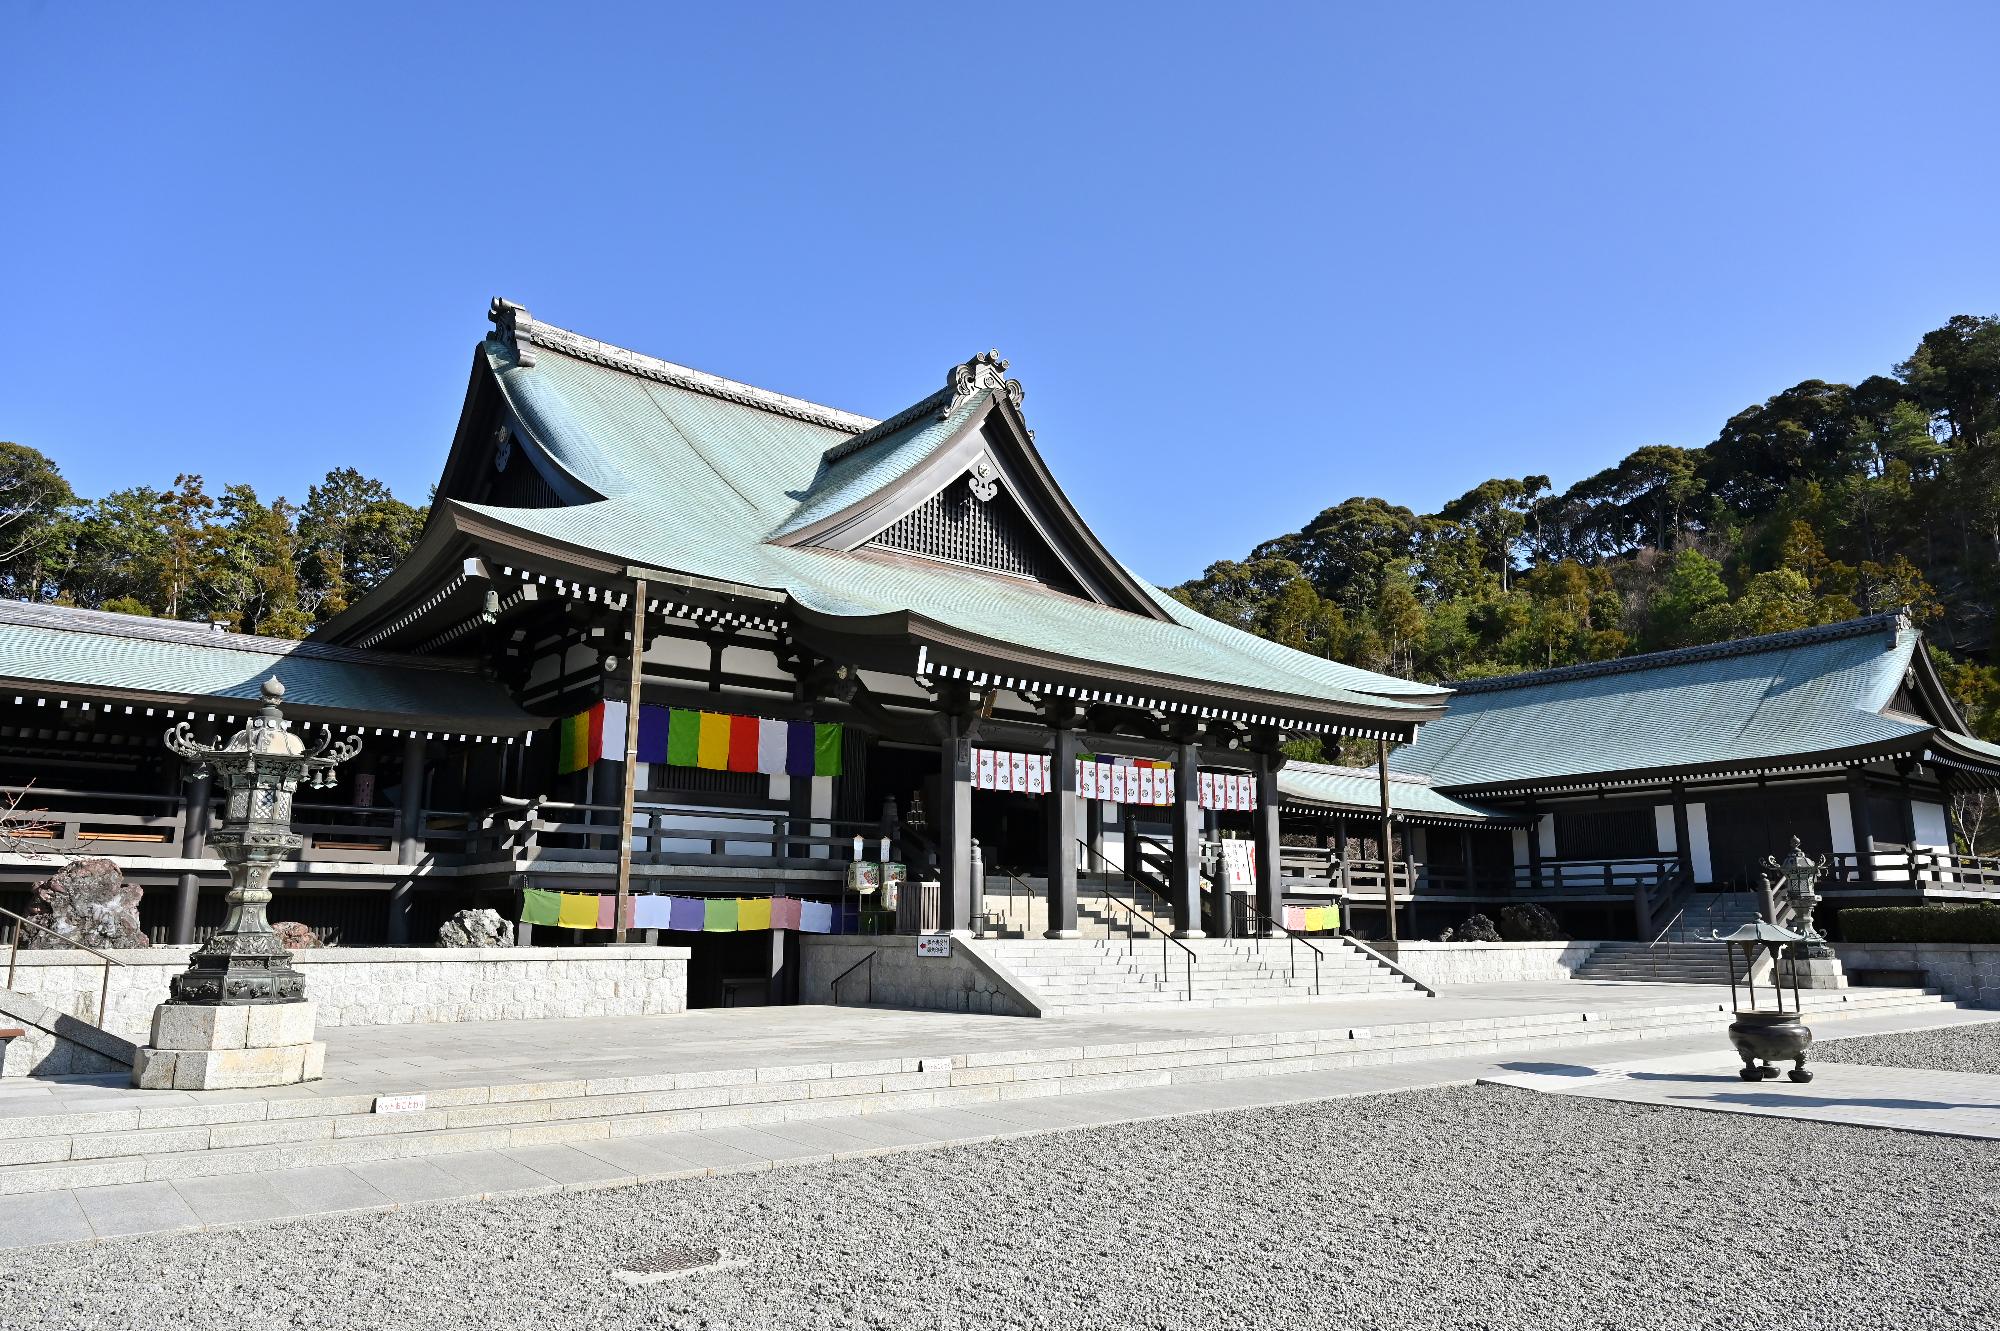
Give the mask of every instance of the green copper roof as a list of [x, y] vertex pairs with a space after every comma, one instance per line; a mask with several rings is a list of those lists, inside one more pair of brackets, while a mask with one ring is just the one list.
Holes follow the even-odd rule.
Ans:
[[517, 708], [500, 685], [462, 665], [324, 645], [214, 631], [210, 625], [17, 602], [0, 602], [0, 690], [34, 688], [169, 699], [199, 699], [247, 704], [258, 700], [263, 681], [275, 674], [285, 686], [287, 708], [357, 713], [382, 725], [509, 735], [546, 724]]
[[908, 556], [771, 542], [868, 497], [921, 463], [991, 401], [982, 389], [941, 420], [947, 396], [938, 393], [885, 423], [847, 417], [844, 429], [826, 409], [798, 403], [796, 412], [719, 398], [686, 376], [638, 372], [655, 363], [553, 330], [575, 355], [539, 340], [529, 366], [498, 336], [485, 343], [486, 358], [531, 447], [599, 501], [565, 507], [532, 509], [469, 505], [465, 508], [508, 526], [638, 565], [785, 593], [810, 612], [853, 620], [908, 611], [958, 631], [1033, 652], [1160, 673], [1187, 683], [1285, 694], [1316, 714], [1353, 706], [1423, 715], [1435, 709], [1441, 690], [1294, 652], [1196, 614], [1153, 588], [1146, 590], [1166, 616], [1158, 619], [1055, 591], [1026, 580]]
[[1575, 667], [1458, 684], [1445, 717], [1425, 727], [1414, 743], [1395, 751], [1391, 764], [1448, 788], [1490, 788], [1590, 775], [1739, 766], [1863, 747], [1920, 743], [1935, 727], [1916, 717], [1885, 712], [1903, 684], [1921, 636], [1898, 616], [1888, 615], [1769, 636]]
[[[1288, 804], [1319, 806], [1338, 811], [1378, 816], [1380, 807], [1379, 777], [1375, 769], [1292, 762], [1280, 769], [1278, 781], [1281, 794]], [[1390, 800], [1392, 811], [1407, 818], [1475, 822], [1515, 822], [1514, 816], [1456, 799], [1432, 786], [1425, 778], [1391, 771]]]

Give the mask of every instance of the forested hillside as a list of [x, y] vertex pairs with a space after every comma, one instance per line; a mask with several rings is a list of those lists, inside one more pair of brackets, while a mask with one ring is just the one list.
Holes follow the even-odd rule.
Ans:
[[2000, 674], [1988, 665], [2000, 568], [2000, 317], [1957, 316], [1922, 338], [1907, 360], [1853, 385], [1808, 379], [1736, 414], [1705, 444], [1652, 444], [1558, 493], [1545, 475], [1490, 479], [1428, 515], [1373, 497], [1349, 498], [1238, 560], [1217, 562], [1173, 594], [1200, 611], [1301, 650], [1397, 674], [1438, 681], [1528, 670], [1801, 627], [1905, 607], [1937, 644], [1946, 678], [1981, 735], [2000, 739]]
[[167, 490], [140, 484], [90, 501], [76, 497], [55, 463], [33, 447], [0, 442], [0, 596], [147, 615], [220, 622], [246, 633], [298, 638], [387, 575], [405, 555], [421, 530], [425, 511], [395, 499], [386, 486], [347, 467], [330, 471], [298, 505], [280, 497], [266, 503], [249, 485], [231, 484], [212, 495], [200, 475], [179, 475]]

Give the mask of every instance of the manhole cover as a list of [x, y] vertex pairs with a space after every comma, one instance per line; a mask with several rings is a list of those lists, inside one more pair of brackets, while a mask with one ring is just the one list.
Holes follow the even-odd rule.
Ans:
[[629, 1285], [646, 1285], [712, 1271], [724, 1270], [747, 1265], [747, 1260], [725, 1258], [720, 1249], [715, 1247], [670, 1246], [628, 1267], [614, 1268], [611, 1275]]

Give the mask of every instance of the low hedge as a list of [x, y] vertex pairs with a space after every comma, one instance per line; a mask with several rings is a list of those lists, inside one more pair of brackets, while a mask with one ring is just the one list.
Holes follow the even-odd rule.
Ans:
[[1979, 904], [1971, 905], [1930, 905], [1915, 907], [1846, 907], [1839, 912], [1838, 930], [1843, 941], [1854, 943], [2000, 943], [2000, 905]]

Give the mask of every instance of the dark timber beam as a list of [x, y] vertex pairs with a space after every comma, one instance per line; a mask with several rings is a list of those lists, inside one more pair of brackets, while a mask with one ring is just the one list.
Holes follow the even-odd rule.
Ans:
[[1692, 855], [1690, 826], [1688, 814], [1685, 787], [1676, 782], [1672, 788], [1673, 825], [1676, 842], [1676, 855], [1683, 880], [1690, 885], [1694, 883], [1694, 869]]
[[1850, 814], [1858, 874], [1862, 882], [1873, 882], [1875, 878], [1872, 823], [1868, 800], [1867, 777], [1864, 769], [1857, 767], [1849, 770], [1848, 781]]
[[[182, 857], [189, 860], [205, 859], [212, 793], [212, 775], [205, 771], [191, 781], [184, 809]], [[195, 935], [199, 894], [199, 874], [185, 871], [180, 876], [177, 886], [174, 920], [171, 939], [175, 945], [190, 945], [196, 942]]]
[[400, 829], [397, 860], [410, 872], [397, 880], [390, 890], [386, 926], [387, 940], [392, 946], [409, 944], [410, 897], [414, 887], [414, 870], [423, 853], [421, 826], [423, 813], [426, 742], [421, 735], [413, 733], [405, 737], [402, 758]]
[[633, 824], [636, 806], [637, 747], [643, 679], [643, 660], [647, 642], [645, 628], [648, 585], [644, 578], [633, 579], [632, 614], [626, 665], [626, 708], [624, 734], [621, 738], [622, 772], [613, 943], [625, 944], [628, 935], [627, 926], [631, 902]]
[[1389, 768], [1389, 750], [1387, 739], [1378, 739], [1378, 772], [1381, 855], [1382, 873], [1388, 941], [1392, 943], [1398, 941], [1397, 913], [1394, 890], [1393, 822]]
[[1278, 736], [1269, 736], [1256, 747], [1260, 760], [1257, 767], [1257, 798], [1253, 821], [1256, 868], [1256, 909], [1262, 920], [1254, 925], [1251, 932], [1258, 935], [1267, 934], [1280, 920], [1283, 902], [1280, 821], [1282, 799], [1277, 778], [1286, 761]]
[[[1169, 885], [1177, 935], [1186, 938], [1206, 937], [1201, 925], [1201, 847], [1202, 811], [1199, 801], [1199, 752], [1197, 729], [1190, 727], [1179, 734], [1175, 760], [1175, 793], [1172, 808], [1172, 859]], [[1134, 849], [1129, 845], [1126, 853], [1129, 861]]]
[[1076, 708], [1065, 701], [1051, 701], [1044, 716], [1051, 730], [1052, 754], [1049, 789], [1046, 793], [1045, 827], [1047, 839], [1047, 937], [1059, 939], [1079, 937], [1077, 853], [1079, 801], [1077, 795], [1077, 756], [1080, 750], [1075, 726], [1080, 718]]

